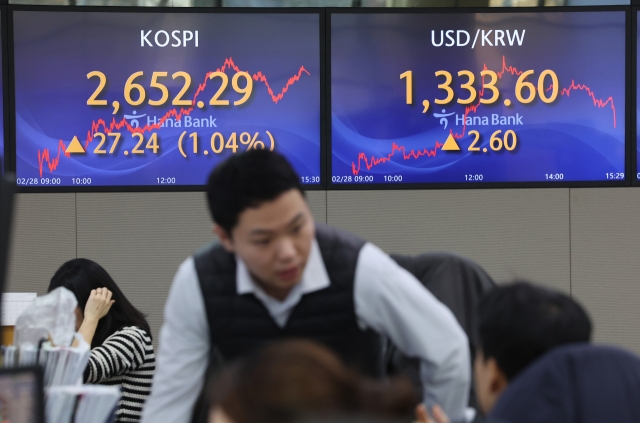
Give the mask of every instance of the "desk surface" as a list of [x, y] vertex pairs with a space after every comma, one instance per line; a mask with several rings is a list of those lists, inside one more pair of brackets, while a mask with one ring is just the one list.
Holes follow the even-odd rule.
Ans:
[[6, 346], [7, 345], [11, 345], [13, 344], [14, 332], [14, 326], [3, 326], [1, 327], [0, 328], [0, 345]]

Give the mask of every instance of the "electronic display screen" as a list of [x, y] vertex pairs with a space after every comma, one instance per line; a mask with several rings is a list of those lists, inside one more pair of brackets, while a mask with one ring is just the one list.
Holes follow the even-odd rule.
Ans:
[[622, 11], [577, 12], [495, 13], [335, 13], [331, 15], [331, 184], [489, 183], [607, 181], [625, 180], [625, 103], [626, 13]]
[[[637, 32], [636, 37], [636, 107], [636, 175], [636, 180], [640, 181], [640, 111], [640, 78], [638, 78], [638, 73], [640, 70], [640, 29], [636, 23]], [[640, 18], [640, 11], [636, 11], [636, 18]]]
[[273, 149], [287, 157], [305, 184], [320, 184], [321, 167], [320, 144], [320, 13], [205, 13], [42, 11], [17, 10], [13, 12], [15, 96], [16, 169], [18, 184], [30, 186], [126, 186], [203, 185], [214, 166], [231, 155], [251, 149]]

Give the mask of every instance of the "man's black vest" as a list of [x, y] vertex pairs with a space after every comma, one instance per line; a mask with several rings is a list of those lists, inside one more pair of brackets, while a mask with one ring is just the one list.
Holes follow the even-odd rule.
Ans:
[[354, 279], [358, 255], [365, 242], [350, 234], [321, 225], [316, 225], [316, 237], [325, 266], [330, 279], [330, 287], [303, 295], [300, 301], [294, 308], [285, 326], [281, 328], [275, 322], [261, 301], [252, 294], [238, 295], [236, 283], [236, 261], [234, 255], [227, 252], [217, 243], [211, 244], [195, 254], [195, 264], [204, 300], [209, 325], [212, 350], [221, 355], [227, 361], [246, 354], [268, 342], [286, 338], [305, 338], [315, 340], [333, 349], [347, 364], [370, 376], [382, 376], [382, 348], [379, 336], [370, 330], [364, 331], [359, 328], [355, 314], [354, 295]]

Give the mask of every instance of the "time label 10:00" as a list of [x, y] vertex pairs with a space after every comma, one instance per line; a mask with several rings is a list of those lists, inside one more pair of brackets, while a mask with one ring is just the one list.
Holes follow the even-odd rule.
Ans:
[[[543, 103], [552, 103], [557, 98], [559, 91], [559, 82], [555, 72], [547, 69], [541, 72], [538, 78], [537, 87], [526, 79], [533, 74], [534, 70], [523, 71], [519, 76], [515, 86], [515, 97], [521, 104], [528, 104], [533, 102], [537, 94]], [[479, 100], [479, 104], [493, 104], [499, 99], [500, 91], [495, 85], [499, 79], [496, 72], [485, 69], [480, 72], [482, 87]], [[464, 105], [473, 103], [478, 97], [478, 91], [473, 85], [475, 81], [475, 75], [471, 71], [461, 70], [456, 74], [460, 77], [466, 77], [467, 81], [459, 86], [470, 93], [467, 98], [458, 98], [457, 103]], [[436, 104], [445, 105], [453, 101], [455, 94], [451, 86], [453, 78], [450, 72], [443, 70], [434, 72], [436, 77], [444, 77], [445, 81], [437, 86], [446, 94], [445, 98], [433, 100]], [[405, 79], [406, 95], [406, 104], [413, 105], [413, 72], [409, 70], [400, 75], [400, 79]], [[490, 98], [483, 98], [486, 89], [492, 93]], [[424, 100], [425, 109], [424, 113], [428, 107], [428, 100]], [[550, 84], [545, 88], [546, 79], [550, 79]], [[505, 100], [505, 105], [511, 105], [510, 100]], [[489, 77], [489, 81], [485, 82], [485, 77]], [[526, 89], [527, 96], [522, 95]]]
[[[124, 99], [130, 106], [141, 106], [147, 99], [147, 93], [145, 87], [139, 83], [139, 78], [144, 77], [144, 71], [139, 71], [132, 74], [127, 80], [124, 87]], [[233, 105], [239, 106], [247, 102], [251, 96], [253, 87], [253, 79], [249, 73], [240, 70], [231, 79], [231, 84], [235, 92], [242, 95], [240, 99], [233, 101]], [[149, 88], [153, 88], [160, 96], [152, 100], [150, 95], [147, 104], [151, 106], [164, 106], [169, 100], [169, 90], [160, 80], [168, 77], [168, 72], [152, 72]], [[194, 105], [193, 100], [184, 98], [192, 83], [192, 78], [187, 72], [179, 71], [171, 75], [173, 80], [179, 79], [183, 81], [183, 86], [171, 101], [172, 106], [179, 106], [190, 107]], [[230, 100], [220, 98], [226, 90], [229, 83], [229, 76], [223, 72], [217, 71], [208, 73], [208, 80], [219, 79], [221, 84], [209, 102], [209, 106], [230, 106]], [[98, 77], [99, 82], [98, 86], [87, 101], [88, 106], [107, 106], [109, 101], [99, 98], [107, 84], [107, 77], [103, 72], [97, 71], [87, 73], [87, 79]], [[114, 114], [119, 110], [119, 103], [113, 101]], [[197, 102], [199, 107], [203, 107], [204, 103]], [[240, 86], [240, 80], [244, 80], [244, 86]]]

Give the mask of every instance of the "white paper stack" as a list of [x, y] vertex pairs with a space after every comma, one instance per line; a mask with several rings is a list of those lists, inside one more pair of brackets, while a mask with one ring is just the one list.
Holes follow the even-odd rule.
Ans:
[[80, 386], [59, 386], [46, 389], [45, 406], [46, 423], [105, 423], [110, 421], [121, 395], [119, 388], [114, 386], [86, 385]]
[[8, 368], [16, 367], [18, 360], [17, 356], [18, 356], [17, 348], [14, 346], [1, 346], [2, 356], [2, 363], [3, 367]]
[[37, 358], [38, 352], [37, 348], [29, 344], [26, 344], [18, 348], [18, 362], [19, 366], [32, 366], [37, 364]]
[[90, 356], [89, 346], [84, 341], [77, 347], [54, 347], [49, 343], [45, 343], [41, 349], [39, 362], [44, 365], [45, 370], [44, 379], [44, 383], [45, 387], [53, 386], [76, 385], [82, 383], [82, 377]]
[[39, 349], [30, 344], [24, 344], [17, 348], [14, 346], [2, 347], [3, 367], [29, 366], [40, 364], [44, 369], [44, 386], [80, 385], [82, 381], [82, 377], [90, 356], [90, 352], [89, 345], [78, 336], [79, 344], [77, 347], [53, 347], [50, 342], [44, 342]]

